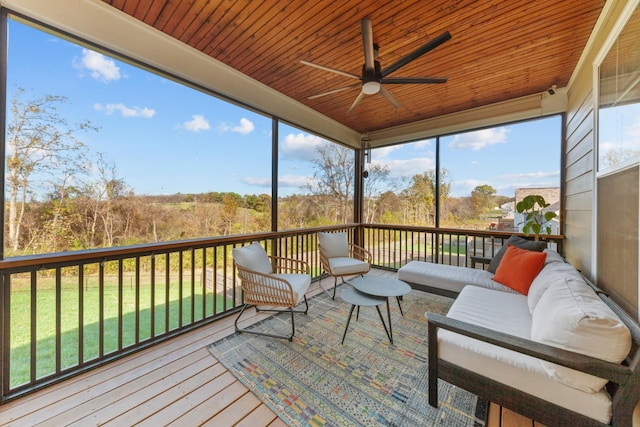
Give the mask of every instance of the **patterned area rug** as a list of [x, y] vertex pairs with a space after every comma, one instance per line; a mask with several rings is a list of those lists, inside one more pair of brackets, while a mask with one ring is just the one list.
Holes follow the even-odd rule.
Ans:
[[[414, 290], [402, 300], [403, 317], [394, 300], [391, 305], [394, 345], [390, 344], [374, 307], [362, 307], [357, 322], [355, 310], [344, 344], [340, 343], [351, 307], [337, 296], [335, 301], [323, 293], [309, 300], [309, 315], [295, 314], [296, 333], [292, 342], [249, 334], [235, 334], [209, 345], [210, 352], [288, 425], [299, 426], [484, 426], [486, 422], [487, 402], [463, 390], [439, 380], [439, 409], [428, 406], [427, 383], [427, 325], [424, 315], [426, 311], [446, 313], [453, 300], [447, 298]], [[290, 314], [277, 314], [253, 326], [258, 330], [285, 333], [290, 330]], [[381, 309], [386, 322], [386, 308], [382, 304]]]

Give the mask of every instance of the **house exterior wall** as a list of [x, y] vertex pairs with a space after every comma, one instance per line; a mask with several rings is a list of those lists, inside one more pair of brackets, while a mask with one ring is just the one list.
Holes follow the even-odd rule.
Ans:
[[563, 245], [566, 259], [590, 278], [594, 278], [595, 240], [594, 217], [595, 195], [594, 189], [595, 179], [595, 151], [594, 146], [596, 142], [595, 117], [594, 71], [593, 66], [596, 57], [600, 52], [627, 4], [626, 0], [609, 0], [606, 4], [595, 28], [590, 41], [577, 68], [574, 72], [568, 88], [568, 101], [566, 117], [565, 140], [563, 144], [564, 165], [564, 234], [566, 239]]

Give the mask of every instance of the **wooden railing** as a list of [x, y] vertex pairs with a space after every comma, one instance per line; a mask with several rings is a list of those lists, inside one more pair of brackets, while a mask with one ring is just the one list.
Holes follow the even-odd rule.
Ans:
[[[418, 260], [460, 266], [471, 266], [471, 257], [484, 258], [491, 258], [514, 232], [473, 230], [445, 228], [372, 224], [363, 224], [358, 228], [362, 241], [362, 245], [372, 253], [374, 265], [379, 268], [396, 270], [411, 260]], [[547, 241], [549, 247], [562, 253], [563, 236], [540, 236]]]
[[[372, 253], [375, 267], [395, 270], [412, 259], [466, 266], [470, 248], [475, 253], [490, 256], [511, 233], [488, 232], [364, 224], [350, 224], [337, 226], [142, 245], [11, 258], [0, 262], [0, 277], [2, 286], [1, 327], [1, 403], [131, 353], [236, 312], [242, 304], [242, 295], [231, 255], [232, 248], [258, 241], [273, 255], [302, 259], [310, 263], [313, 281], [323, 276], [317, 249], [317, 232], [322, 231], [346, 231], [351, 241], [361, 244]], [[553, 242], [562, 243], [557, 235]]]

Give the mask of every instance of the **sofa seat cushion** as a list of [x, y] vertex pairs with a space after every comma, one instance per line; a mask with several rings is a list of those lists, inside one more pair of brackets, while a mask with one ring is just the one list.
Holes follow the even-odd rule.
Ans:
[[[604, 389], [596, 393], [587, 393], [568, 386], [550, 377], [538, 359], [441, 329], [438, 333], [439, 341], [439, 357], [442, 359], [540, 398], [608, 424], [611, 417], [611, 398]], [[530, 339], [531, 323], [526, 296], [519, 294], [493, 291], [477, 287], [468, 286], [463, 289], [446, 316], [524, 338]]]
[[332, 275], [336, 276], [357, 274], [366, 273], [370, 267], [368, 263], [354, 258], [346, 257], [334, 257], [328, 259]]
[[493, 280], [494, 274], [484, 270], [419, 261], [412, 261], [407, 264], [398, 270], [397, 277], [400, 280], [411, 283], [443, 289], [455, 292], [460, 292], [467, 284], [513, 293], [517, 292]]
[[[627, 327], [605, 303], [597, 296], [595, 292], [584, 280], [568, 277], [550, 286], [540, 299], [533, 313], [531, 334], [533, 340], [556, 347], [615, 363], [621, 363], [631, 350], [631, 334]], [[567, 385], [586, 392], [597, 392], [606, 385], [607, 380], [548, 362], [542, 362], [543, 366], [554, 379]]]

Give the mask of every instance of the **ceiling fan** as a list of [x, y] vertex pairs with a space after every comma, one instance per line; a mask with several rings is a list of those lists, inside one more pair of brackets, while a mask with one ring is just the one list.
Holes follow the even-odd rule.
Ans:
[[302, 64], [348, 77], [354, 79], [360, 80], [360, 82], [338, 88], [319, 94], [311, 96], [307, 99], [314, 99], [361, 86], [361, 91], [349, 109], [349, 113], [358, 105], [365, 95], [380, 93], [396, 108], [400, 108], [400, 103], [384, 88], [383, 84], [430, 84], [445, 83], [448, 78], [428, 77], [403, 77], [393, 78], [387, 76], [452, 38], [448, 30], [431, 40], [386, 68], [382, 69], [380, 63], [376, 59], [378, 47], [373, 41], [372, 25], [370, 19], [361, 19], [361, 28], [363, 41], [365, 62], [362, 68], [362, 77], [357, 75], [332, 68], [306, 61], [301, 61]]

